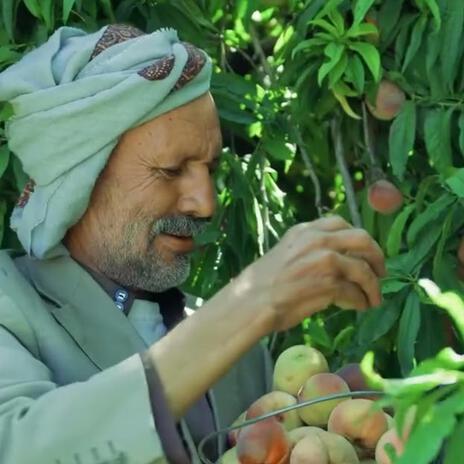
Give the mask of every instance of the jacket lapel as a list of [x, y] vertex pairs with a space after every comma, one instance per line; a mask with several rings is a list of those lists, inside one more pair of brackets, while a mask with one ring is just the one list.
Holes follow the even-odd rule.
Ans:
[[55, 303], [52, 315], [60, 323], [97, 367], [102, 370], [112, 366], [135, 354], [146, 350], [146, 345], [122, 312], [118, 310], [110, 298], [89, 274], [70, 257], [66, 256], [47, 260], [35, 260], [28, 257], [23, 257], [17, 260], [19, 265], [27, 272], [28, 276], [38, 291], [48, 299]]

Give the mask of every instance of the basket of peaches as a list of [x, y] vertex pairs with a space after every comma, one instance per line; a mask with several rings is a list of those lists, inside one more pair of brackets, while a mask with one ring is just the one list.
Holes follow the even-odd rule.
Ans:
[[[359, 364], [354, 363], [346, 365], [334, 373], [330, 373], [327, 361], [321, 352], [307, 345], [295, 345], [282, 352], [276, 361], [273, 374], [273, 390], [258, 399], [241, 414], [228, 429], [218, 433], [227, 433], [229, 448], [220, 458], [218, 463], [226, 464], [392, 464], [392, 455], [400, 456], [413, 424], [414, 416], [413, 410], [402, 420], [401, 432], [390, 411], [384, 411], [376, 400], [383, 396], [381, 392], [369, 390]], [[205, 464], [211, 463], [203, 456], [202, 447], [211, 436], [202, 441], [199, 448], [200, 456]]]

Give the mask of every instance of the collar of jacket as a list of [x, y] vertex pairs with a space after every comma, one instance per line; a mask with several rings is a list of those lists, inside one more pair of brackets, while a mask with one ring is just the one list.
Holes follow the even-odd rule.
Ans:
[[[51, 303], [51, 313], [98, 368], [103, 370], [120, 362], [138, 352], [146, 351], [146, 345], [133, 326], [129, 324], [124, 314], [116, 307], [113, 299], [94, 279], [87, 271], [68, 255], [46, 260], [37, 260], [26, 255], [15, 260], [17, 266], [28, 279], [43, 298]], [[163, 316], [171, 328], [182, 319], [184, 312], [183, 294], [176, 288], [157, 295]]]

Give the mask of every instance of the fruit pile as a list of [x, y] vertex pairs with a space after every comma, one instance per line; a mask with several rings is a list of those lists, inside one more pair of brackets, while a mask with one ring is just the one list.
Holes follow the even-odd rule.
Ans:
[[[393, 418], [377, 406], [371, 397], [354, 398], [348, 397], [332, 399], [287, 411], [231, 431], [228, 438], [231, 448], [219, 459], [222, 464], [369, 464], [391, 464], [390, 459], [384, 448], [387, 443], [400, 455], [412, 425], [412, 415], [407, 418], [401, 434], [397, 432]], [[358, 364], [349, 364], [334, 373], [330, 373], [327, 361], [319, 350], [303, 345], [296, 345], [282, 352], [276, 362], [273, 376], [274, 390], [257, 400], [233, 422], [233, 427], [248, 420], [306, 401], [335, 394], [369, 390]]]

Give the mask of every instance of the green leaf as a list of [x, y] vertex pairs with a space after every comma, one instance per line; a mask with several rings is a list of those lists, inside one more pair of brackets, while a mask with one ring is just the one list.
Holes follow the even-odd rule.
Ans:
[[396, 293], [403, 289], [412, 283], [395, 279], [385, 279], [387, 280], [382, 280], [382, 288], [381, 286], [382, 294], [384, 295], [392, 293]]
[[304, 51], [309, 51], [315, 48], [316, 47], [320, 47], [321, 45], [321, 41], [317, 39], [312, 38], [303, 41], [298, 44], [292, 51], [291, 55], [292, 59], [296, 56], [297, 53]]
[[346, 75], [350, 82], [352, 82], [358, 93], [361, 94], [364, 92], [365, 78], [365, 74], [364, 67], [358, 55], [354, 55], [349, 58], [348, 65], [346, 69]]
[[322, 19], [315, 19], [310, 22], [311, 25], [317, 26], [325, 30], [326, 31], [335, 38], [339, 38], [341, 36], [340, 35], [337, 30], [336, 27], [327, 21]]
[[390, 128], [389, 137], [389, 159], [392, 166], [393, 173], [401, 180], [403, 179], [409, 155], [414, 146], [416, 130], [416, 107], [414, 102], [410, 101], [406, 101], [403, 106], [399, 114], [397, 115]]
[[329, 75], [329, 88], [333, 88], [335, 85], [342, 77], [345, 72], [346, 68], [348, 64], [348, 59], [347, 54], [344, 53], [341, 58], [335, 66], [330, 72]]
[[426, 115], [424, 126], [424, 133], [426, 146], [430, 161], [436, 170], [440, 173], [446, 175], [452, 165], [452, 159], [451, 138], [450, 125], [453, 108], [448, 110], [440, 109], [429, 110]]
[[378, 28], [373, 24], [367, 23], [362, 23], [358, 25], [353, 25], [347, 32], [345, 36], [346, 38], [350, 38], [359, 37], [372, 34], [378, 34], [379, 32]]
[[405, 376], [411, 371], [414, 366], [415, 349], [415, 345], [421, 319], [420, 310], [420, 299], [415, 291], [411, 291], [406, 300], [404, 309], [401, 316], [399, 324], [397, 345], [398, 353], [398, 358], [403, 375]]
[[263, 142], [263, 150], [270, 154], [274, 159], [284, 161], [293, 159], [295, 155], [296, 151], [294, 146], [286, 142], [282, 134], [278, 134], [274, 137], [266, 137]]
[[1, 146], [0, 147], [0, 178], [2, 177], [8, 165], [10, 157], [10, 153], [8, 148], [7, 145], [3, 145]]
[[[438, 453], [445, 438], [451, 434], [455, 428], [456, 424], [456, 420], [455, 416], [463, 412], [464, 406], [464, 389], [461, 387], [451, 396], [440, 402], [434, 404], [422, 419], [416, 426], [406, 442], [405, 450], [397, 460], [395, 464], [427, 464], [431, 463]], [[462, 442], [461, 444], [461, 457], [462, 455]]]
[[397, 216], [390, 230], [387, 240], [387, 252], [388, 256], [394, 256], [398, 254], [401, 246], [401, 239], [406, 223], [411, 215], [415, 209], [415, 204], [412, 204], [405, 207]]
[[433, 261], [433, 275], [435, 280], [437, 280], [437, 277], [441, 271], [442, 265], [443, 256], [445, 245], [450, 235], [452, 223], [453, 221], [456, 208], [456, 202], [450, 209], [445, 219], [443, 224], [442, 233], [436, 249], [435, 255]]
[[14, 32], [14, 28], [16, 13], [16, 8], [19, 0], [2, 0], [1, 5], [2, 9], [2, 13], [3, 23], [8, 36], [10, 40], [13, 40]]
[[462, 459], [462, 442], [464, 435], [464, 418], [461, 418], [457, 425], [454, 429], [448, 442], [446, 448], [444, 464], [455, 464], [459, 463]]
[[434, 282], [433, 282], [428, 279], [420, 279], [419, 284], [426, 292], [433, 303], [447, 311], [447, 312], [452, 319], [461, 338], [464, 338], [464, 301], [457, 293], [449, 291], [445, 292], [441, 292]]
[[23, 2], [31, 13], [35, 17], [40, 19], [41, 15], [41, 11], [39, 3], [39, 0], [23, 0]]
[[54, 1], [52, 0], [42, 0], [41, 8], [43, 17], [47, 28], [50, 31], [52, 31], [54, 27]]
[[376, 47], [371, 44], [361, 42], [350, 43], [349, 48], [360, 54], [372, 74], [375, 81], [378, 81], [380, 78], [380, 73], [381, 69], [380, 64], [380, 56], [378, 51]]
[[334, 9], [329, 12], [328, 16], [336, 28], [337, 31], [339, 36], [342, 36], [345, 32], [345, 24], [343, 16], [342, 16], [338, 10], [339, 9]]
[[426, 15], [421, 15], [415, 25], [412, 31], [411, 38], [409, 45], [407, 49], [405, 57], [402, 68], [402, 72], [404, 73], [410, 63], [415, 56], [421, 45], [424, 33], [427, 23], [428, 19]]
[[361, 344], [370, 344], [377, 340], [388, 332], [397, 320], [400, 314], [404, 297], [404, 293], [399, 293], [390, 299], [385, 301], [380, 307], [371, 309], [361, 316], [359, 324], [358, 339]]
[[458, 126], [459, 124], [459, 147], [461, 151], [461, 153], [464, 157], [464, 111], [462, 111], [459, 117]]
[[450, 1], [446, 2], [443, 26], [443, 38], [441, 52], [441, 72], [442, 78], [446, 84], [447, 88], [452, 92], [453, 88], [453, 83], [456, 77], [458, 70], [458, 61], [460, 57], [463, 37], [464, 19], [464, 2], [460, 1]]
[[439, 7], [436, 2], [436, 0], [425, 0], [425, 3], [428, 7], [431, 12], [434, 19], [435, 31], [438, 31], [441, 27], [441, 16]]
[[367, 13], [372, 6], [375, 1], [376, 0], [356, 0], [354, 4], [353, 13], [354, 19], [354, 23], [355, 25], [360, 23], [364, 18]]
[[426, 227], [431, 225], [433, 223], [439, 223], [450, 206], [457, 201], [455, 197], [447, 193], [445, 193], [427, 206], [425, 210], [414, 219], [409, 228], [407, 234], [407, 239], [409, 246], [415, 243], [419, 233]]
[[324, 5], [324, 6], [321, 10], [317, 15], [317, 19], [325, 16], [331, 11], [337, 8], [340, 4], [344, 2], [344, 0], [325, 0]]
[[64, 24], [66, 24], [68, 20], [70, 13], [73, 7], [76, 0], [63, 0], [63, 10], [62, 19]]
[[318, 83], [320, 87], [323, 80], [329, 73], [337, 64], [340, 60], [345, 50], [345, 48], [342, 44], [338, 44], [334, 42], [328, 44], [324, 50], [324, 54], [330, 59], [326, 62], [320, 67], [318, 74]]
[[378, 15], [379, 29], [381, 32], [381, 37], [383, 42], [389, 43], [393, 32], [398, 23], [401, 16], [404, 0], [388, 0], [390, 1], [382, 2], [382, 4]]
[[461, 198], [464, 198], [464, 168], [460, 168], [455, 171], [454, 174], [446, 179], [446, 184], [448, 185], [455, 195]]

